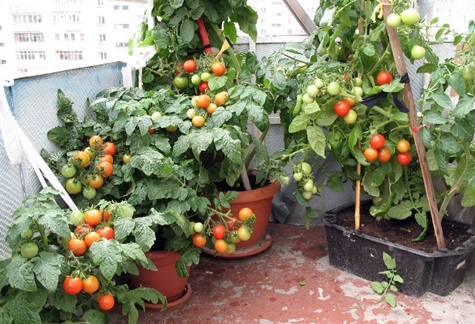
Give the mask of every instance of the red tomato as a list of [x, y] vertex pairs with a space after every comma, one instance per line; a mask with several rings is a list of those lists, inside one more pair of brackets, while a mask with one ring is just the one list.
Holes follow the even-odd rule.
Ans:
[[103, 161], [105, 162], [100, 162], [100, 163], [96, 165], [96, 171], [102, 176], [107, 178], [108, 177], [113, 173], [113, 166], [111, 163], [107, 162]]
[[185, 61], [183, 65], [184, 71], [190, 73], [195, 71], [197, 67], [196, 61], [192, 59], [188, 59], [190, 60]]
[[384, 147], [385, 143], [385, 138], [383, 135], [379, 134], [374, 134], [370, 140], [370, 143], [371, 147], [377, 150], [381, 149]]
[[200, 248], [205, 246], [207, 239], [202, 234], [198, 233], [197, 233], [193, 235], [192, 240], [194, 245]]
[[381, 71], [377, 76], [376, 80], [377, 84], [381, 86], [382, 85], [391, 83], [391, 82], [393, 79], [392, 75], [389, 72], [385, 71]]
[[83, 237], [93, 230], [92, 226], [91, 226], [87, 224], [79, 224], [74, 231], [74, 234], [78, 237]]
[[208, 82], [203, 81], [199, 84], [199, 88], [198, 86], [200, 92], [203, 93], [207, 92], [206, 91], [209, 87]]
[[100, 162], [104, 162], [105, 161], [111, 163], [113, 163], [113, 159], [112, 155], [108, 154], [103, 154], [105, 155], [98, 158]]
[[87, 250], [87, 246], [84, 240], [74, 238], [68, 241], [68, 250], [72, 252], [75, 256], [79, 256], [83, 255], [86, 251]]
[[115, 155], [117, 149], [115, 144], [111, 142], [107, 142], [105, 143], [104, 144], [102, 150], [104, 154], [109, 154], [113, 156], [114, 155]]
[[412, 156], [408, 153], [407, 152], [405, 153], [398, 153], [397, 160], [400, 165], [404, 166], [408, 165], [411, 161], [412, 160]]
[[226, 71], [226, 67], [224, 63], [219, 61], [217, 61], [213, 63], [211, 67], [211, 72], [219, 76], [222, 76]]
[[103, 237], [109, 240], [109, 239], [113, 239], [115, 236], [115, 234], [114, 229], [109, 226], [105, 226], [96, 230], [100, 237]]
[[374, 160], [378, 159], [378, 150], [375, 149], [371, 147], [369, 147], [364, 150], [364, 155], [366, 159], [367, 160], [371, 162], [376, 161]]
[[378, 156], [378, 160], [383, 163], [387, 162], [391, 159], [392, 155], [391, 151], [386, 147], [383, 147], [383, 148], [379, 150]]
[[345, 117], [349, 112], [351, 108], [351, 106], [348, 102], [344, 100], [339, 100], [334, 106], [334, 112], [340, 117]]
[[64, 291], [68, 294], [72, 295], [76, 295], [82, 291], [83, 287], [83, 282], [81, 278], [79, 277], [66, 277], [64, 281], [63, 280], [63, 285]]
[[115, 303], [115, 300], [112, 294], [106, 294], [98, 296], [98, 303], [101, 309], [107, 311], [113, 308]]
[[226, 228], [221, 224], [217, 224], [219, 225], [215, 225], [212, 230], [213, 237], [219, 240], [220, 239], [224, 239], [224, 238], [226, 234]]

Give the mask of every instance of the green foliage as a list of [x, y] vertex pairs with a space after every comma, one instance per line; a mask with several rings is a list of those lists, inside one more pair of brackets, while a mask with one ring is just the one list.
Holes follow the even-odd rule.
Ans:
[[393, 293], [398, 291], [396, 284], [405, 282], [397, 273], [396, 264], [396, 260], [391, 257], [390, 255], [383, 251], [383, 261], [387, 269], [378, 273], [386, 276], [387, 280], [379, 281], [381, 282], [375, 281], [371, 282], [371, 286], [375, 292], [381, 296], [379, 302], [383, 300], [392, 307], [396, 307], [396, 301], [395, 297]]
[[[7, 233], [7, 241], [12, 251], [12, 257], [0, 261], [0, 287], [2, 294], [0, 301], [0, 318], [2, 323], [36, 323], [85, 320], [91, 323], [105, 323], [106, 314], [98, 310], [97, 294], [109, 292], [123, 305], [123, 314], [129, 316], [129, 323], [136, 323], [139, 317], [135, 304], [144, 307], [144, 300], [154, 303], [161, 302], [166, 309], [166, 298], [158, 291], [148, 288], [129, 289], [126, 285], [116, 285], [115, 279], [123, 273], [138, 274], [137, 264], [147, 268], [154, 268], [144, 252], [148, 251], [155, 240], [154, 228], [158, 225], [164, 225], [174, 223], [177, 216], [173, 213], [160, 213], [154, 210], [149, 215], [139, 218], [119, 217], [123, 203], [101, 201], [100, 205], [111, 210], [111, 220], [108, 224], [115, 227], [117, 235], [115, 239], [101, 239], [94, 243], [82, 256], [75, 256], [68, 248], [68, 243], [75, 228], [69, 219], [70, 211], [61, 208], [55, 201], [60, 192], [47, 187], [37, 194], [27, 198], [13, 214], [14, 220]], [[80, 293], [76, 295], [68, 295], [63, 288], [63, 281], [68, 276], [77, 276], [84, 278], [92, 274], [100, 280], [100, 290], [94, 294]], [[39, 252], [35, 257], [25, 258], [20, 252], [20, 245], [33, 242], [39, 246]], [[34, 234], [26, 239], [21, 232], [28, 229]], [[196, 254], [185, 259], [197, 262]]]

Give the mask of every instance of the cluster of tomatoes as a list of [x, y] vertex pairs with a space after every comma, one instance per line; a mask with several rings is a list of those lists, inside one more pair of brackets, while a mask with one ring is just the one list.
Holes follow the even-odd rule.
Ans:
[[203, 70], [203, 72], [199, 72], [198, 62], [193, 59], [189, 59], [184, 62], [179, 63], [176, 68], [176, 75], [173, 81], [174, 86], [178, 89], [184, 89], [188, 87], [191, 82], [192, 87], [196, 87], [200, 93], [205, 93], [209, 89], [208, 82], [209, 78], [213, 75], [220, 76], [224, 75], [226, 71], [226, 65], [222, 62], [218, 60], [214, 61], [209, 68]]
[[198, 247], [201, 248], [205, 247], [208, 242], [208, 235], [211, 239], [212, 245], [217, 253], [233, 253], [236, 249], [236, 244], [242, 241], [246, 241], [250, 239], [252, 232], [253, 225], [256, 219], [256, 217], [252, 209], [245, 207], [240, 210], [238, 214], [238, 218], [227, 216], [225, 222], [224, 220], [220, 221], [210, 220], [211, 222], [206, 225], [201, 222], [192, 222], [191, 232], [193, 244]]
[[[61, 174], [67, 179], [65, 185], [66, 191], [70, 194], [78, 194], [82, 192], [83, 196], [87, 199], [93, 199], [96, 195], [96, 190], [102, 187], [106, 178], [110, 177], [114, 171], [113, 162], [113, 157], [116, 153], [116, 145], [112, 142], [104, 142], [101, 136], [94, 135], [89, 138], [89, 146], [82, 151], [77, 151], [67, 164], [61, 168]], [[130, 160], [130, 155], [123, 155], [123, 161], [127, 164]]]
[[[83, 277], [76, 273], [69, 276], [64, 279], [63, 283], [63, 287], [65, 292], [70, 295], [76, 295], [82, 292], [86, 293], [91, 295], [95, 293], [99, 290], [100, 283], [98, 278], [92, 274]], [[115, 304], [115, 300], [114, 296], [110, 293], [103, 293], [97, 295], [97, 300], [99, 307], [103, 310], [107, 311], [112, 309]]]
[[314, 178], [310, 164], [306, 162], [303, 162], [299, 164], [294, 168], [293, 178], [296, 183], [298, 188], [304, 199], [309, 200], [318, 193], [318, 189], [314, 182]]
[[191, 120], [193, 125], [199, 128], [203, 127], [206, 121], [206, 118], [213, 114], [219, 106], [225, 105], [228, 100], [228, 95], [227, 91], [222, 91], [214, 95], [213, 99], [207, 94], [203, 94], [195, 96], [191, 99], [193, 108], [190, 108], [187, 112], [187, 117]]
[[[383, 163], [387, 162], [391, 159], [392, 155], [391, 151], [386, 145], [386, 141], [385, 137], [381, 134], [374, 134], [370, 140], [370, 146], [364, 150], [364, 155], [367, 161], [372, 162], [377, 160]], [[396, 148], [398, 152], [397, 159], [398, 163], [404, 166], [408, 165], [411, 162], [412, 158], [411, 154], [409, 153], [410, 149], [410, 143], [406, 139], [402, 139], [397, 142]]]
[[342, 90], [340, 85], [338, 82], [334, 81], [329, 82], [326, 86], [322, 79], [317, 78], [313, 84], [308, 85], [305, 92], [302, 97], [303, 103], [307, 105], [313, 103], [317, 97], [325, 93], [325, 92], [334, 97], [342, 95], [343, 98], [334, 105], [334, 110], [335, 114], [344, 119], [345, 122], [349, 124], [354, 124], [357, 119], [357, 112], [352, 108], [356, 103], [356, 98], [363, 96], [362, 82], [361, 78], [354, 78], [352, 83], [353, 85], [352, 93], [347, 93]]

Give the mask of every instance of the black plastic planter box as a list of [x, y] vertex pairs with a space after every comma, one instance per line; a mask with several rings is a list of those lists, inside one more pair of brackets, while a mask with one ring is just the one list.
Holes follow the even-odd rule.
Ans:
[[[398, 285], [399, 291], [406, 295], [419, 297], [428, 291], [445, 297], [463, 282], [467, 264], [471, 254], [475, 247], [475, 236], [464, 242], [463, 246], [451, 251], [444, 251], [440, 250], [430, 253], [417, 250], [357, 232], [352, 229], [345, 228], [334, 223], [339, 211], [350, 206], [348, 206], [327, 212], [324, 218], [330, 264], [335, 267], [368, 280], [373, 281], [380, 281], [386, 278], [378, 272], [386, 270], [382, 255], [384, 251], [396, 260], [398, 274], [404, 279], [404, 283]], [[457, 226], [465, 227], [468, 233], [475, 235], [475, 227], [448, 219], [444, 219], [443, 222], [452, 222]]]

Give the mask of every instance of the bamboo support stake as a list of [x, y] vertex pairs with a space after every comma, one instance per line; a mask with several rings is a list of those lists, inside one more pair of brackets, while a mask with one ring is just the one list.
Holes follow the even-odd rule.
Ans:
[[[430, 172], [427, 161], [425, 148], [419, 132], [418, 133], [419, 126], [417, 118], [417, 112], [410, 84], [406, 83], [403, 90], [404, 100], [409, 110], [408, 114], [409, 116], [410, 126], [413, 131], [413, 135], [422, 173], [427, 197], [429, 202], [429, 206], [438, 248], [439, 249], [445, 248], [445, 241], [441, 224], [441, 220], [438, 216], [438, 212], [437, 203], [435, 197], [435, 193]], [[398, 74], [403, 77], [407, 72], [404, 56], [399, 38], [396, 30], [386, 25], [387, 30]], [[391, 11], [389, 4], [389, 0], [381, 0], [383, 10], [383, 14], [385, 22]]]

